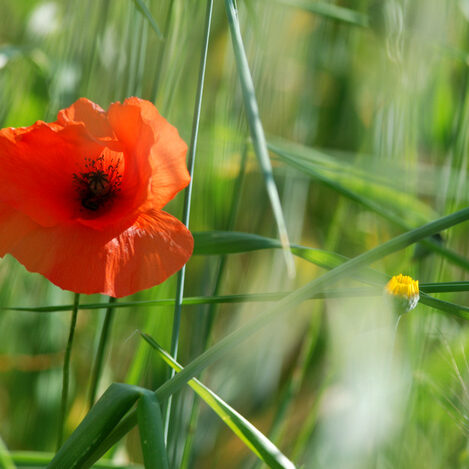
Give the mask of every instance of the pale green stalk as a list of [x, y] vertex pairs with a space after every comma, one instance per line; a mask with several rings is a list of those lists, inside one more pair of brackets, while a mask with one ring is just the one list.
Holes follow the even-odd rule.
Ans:
[[102, 373], [103, 365], [111, 330], [114, 313], [114, 304], [117, 298], [111, 297], [109, 299], [109, 305], [105, 312], [105, 316], [101, 331], [99, 342], [94, 362], [90, 387], [88, 403], [90, 409], [92, 407], [95, 401], [100, 378]]
[[[195, 160], [199, 127], [206, 66], [213, 6], [213, 0], [207, 0], [206, 13], [204, 31], [204, 37], [200, 65], [196, 97], [193, 120], [191, 140], [188, 152], [188, 166], [191, 179], [185, 193], [184, 205], [182, 221], [189, 229], [191, 201]], [[176, 295], [170, 353], [173, 358], [177, 359], [182, 306], [184, 290], [185, 273], [186, 269], [184, 265], [178, 273]], [[170, 420], [171, 408], [171, 400], [170, 398], [164, 411], [165, 441], [167, 441]], [[171, 378], [175, 374], [174, 370], [171, 370]]]
[[74, 295], [74, 301], [72, 313], [68, 339], [64, 356], [63, 373], [62, 392], [61, 405], [59, 417], [59, 422], [57, 444], [57, 449], [61, 447], [64, 436], [64, 429], [65, 425], [68, 402], [69, 385], [70, 363], [71, 353], [75, 331], [79, 306], [79, 302], [80, 294], [76, 293]]

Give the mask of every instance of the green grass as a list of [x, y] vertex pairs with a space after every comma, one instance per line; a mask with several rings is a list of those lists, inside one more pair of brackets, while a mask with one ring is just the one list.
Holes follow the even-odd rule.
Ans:
[[[157, 287], [114, 302], [98, 295], [81, 295], [72, 344], [68, 337], [74, 297], [26, 270], [9, 255], [0, 260], [0, 467], [126, 467], [211, 468], [310, 467], [431, 469], [464, 468], [468, 465], [469, 292], [468, 77], [467, 61], [469, 12], [464, 2], [343, 0], [229, 0], [211, 3], [197, 0], [72, 1], [8, 0], [0, 4], [0, 126], [27, 126], [40, 119], [54, 120], [58, 111], [83, 95], [105, 107], [132, 94], [153, 101], [189, 145], [188, 166], [193, 169], [192, 186], [164, 208], [188, 224], [196, 239], [194, 253], [185, 270]], [[421, 298], [417, 308], [399, 319], [382, 290], [390, 276], [403, 272], [420, 281]], [[54, 454], [61, 430], [61, 404], [65, 445]]]

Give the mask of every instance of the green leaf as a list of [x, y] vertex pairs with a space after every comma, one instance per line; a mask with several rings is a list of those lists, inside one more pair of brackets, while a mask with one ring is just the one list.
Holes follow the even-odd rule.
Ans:
[[266, 187], [278, 229], [280, 240], [284, 251], [288, 269], [291, 273], [295, 270], [292, 256], [289, 249], [289, 243], [286, 225], [277, 188], [273, 177], [273, 173], [262, 123], [259, 115], [259, 111], [253, 82], [242, 38], [236, 5], [233, 0], [225, 0], [225, 7], [229, 25], [236, 65], [241, 85], [242, 92], [249, 128], [254, 150], [260, 165], [263, 174]]
[[156, 468], [161, 469], [168, 469], [169, 467], [164, 438], [164, 428], [162, 415], [160, 405], [156, 396], [152, 391], [146, 391], [140, 398], [137, 405], [137, 417], [145, 468], [150, 469]]
[[311, 0], [276, 0], [277, 2], [294, 7], [301, 8], [312, 13], [334, 20], [343, 22], [354, 26], [367, 27], [369, 26], [369, 21], [367, 15], [328, 2]]
[[[350, 165], [345, 175], [335, 174], [330, 174], [326, 171], [319, 169], [317, 163], [310, 162], [318, 159], [318, 151], [291, 144], [282, 146], [270, 144], [270, 148], [286, 163], [309, 175], [340, 194], [376, 213], [404, 230], [413, 229], [405, 220], [406, 216], [423, 222], [427, 220], [429, 210], [427, 206], [414, 198], [381, 183], [375, 183], [364, 180], [363, 175], [354, 178], [352, 167]], [[423, 239], [422, 244], [446, 258], [457, 265], [469, 270], [469, 260], [455, 252], [443, 246], [439, 243], [431, 239]], [[338, 164], [321, 153], [319, 159], [326, 160], [330, 167]]]
[[69, 469], [78, 468], [83, 469], [90, 466], [84, 462], [88, 454], [106, 437], [142, 394], [141, 388], [124, 384], [113, 383], [106, 391], [89, 412], [77, 428], [59, 450], [47, 467], [49, 469]]
[[428, 295], [424, 292], [421, 292], [419, 302], [428, 306], [435, 308], [435, 309], [458, 317], [462, 319], [469, 320], [469, 307], [462, 305], [456, 304], [432, 297]]
[[[260, 236], [255, 234], [229, 231], [207, 231], [205, 232], [193, 233], [194, 239], [194, 255], [217, 255], [234, 253], [247, 252], [258, 250], [281, 248], [282, 246], [278, 240]], [[298, 245], [291, 245], [291, 252], [295, 255], [324, 268], [330, 269], [337, 266], [347, 258], [336, 253], [319, 249], [306, 247]]]
[[11, 455], [9, 451], [2, 438], [0, 436], [0, 466], [4, 469], [16, 469], [16, 467]]
[[152, 28], [156, 33], [159, 39], [163, 41], [164, 38], [156, 22], [151, 13], [147, 7], [144, 1], [145, 0], [134, 0], [134, 2], [139, 11], [140, 11], [149, 22]]
[[[195, 378], [187, 383], [214, 411], [231, 430], [263, 461], [272, 468], [276, 468], [280, 469], [285, 468], [291, 469], [295, 467], [294, 464], [285, 457], [276, 446], [239, 413], [232, 408], [213, 392]], [[163, 349], [159, 345], [152, 337], [144, 333], [140, 333], [143, 338], [156, 350], [167, 364], [177, 372], [181, 372], [184, 368], [178, 363]]]

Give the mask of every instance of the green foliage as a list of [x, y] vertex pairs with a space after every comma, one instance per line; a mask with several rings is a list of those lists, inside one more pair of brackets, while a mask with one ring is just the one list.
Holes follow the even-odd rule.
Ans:
[[[467, 43], [469, 20], [467, 1], [333, 0], [224, 1], [208, 13], [210, 3], [193, 0], [73, 1], [9, 0], [0, 3], [0, 126], [27, 126], [39, 119], [54, 120], [58, 111], [83, 95], [104, 106], [133, 94], [152, 100], [190, 145], [190, 163], [195, 161], [192, 192], [171, 201], [164, 209], [191, 223], [196, 246], [185, 276], [109, 305], [107, 298], [81, 296], [71, 354], [63, 423], [66, 442], [53, 454], [59, 429], [64, 352], [67, 347], [72, 296], [27, 271], [7, 255], [0, 265], [0, 467], [103, 467], [259, 468], [262, 463], [271, 467], [410, 468], [467, 468], [468, 377], [469, 262], [467, 157], [469, 113]], [[407, 273], [421, 282], [418, 308], [397, 319], [382, 291], [391, 274]], [[169, 430], [165, 436], [166, 403], [173, 398]], [[199, 406], [193, 391], [215, 411]], [[157, 354], [134, 331], [142, 330]], [[168, 365], [178, 373], [170, 378]]]

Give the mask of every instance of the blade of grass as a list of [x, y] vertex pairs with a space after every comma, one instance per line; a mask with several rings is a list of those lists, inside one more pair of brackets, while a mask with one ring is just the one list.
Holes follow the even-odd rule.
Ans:
[[[195, 378], [193, 378], [187, 383], [212, 409], [222, 420], [258, 457], [272, 468], [294, 468], [293, 463], [287, 459], [273, 443], [266, 438], [263, 434], [241, 415], [231, 407], [212, 391]], [[168, 354], [152, 337], [147, 334], [140, 332], [140, 334], [149, 345], [158, 352], [162, 359], [173, 369], [178, 373], [182, 371], [183, 367]]]
[[369, 21], [368, 16], [359, 12], [330, 3], [314, 0], [274, 0], [278, 3], [284, 4], [293, 7], [300, 8], [325, 18], [343, 22], [350, 25], [357, 26], [365, 28], [369, 26]]
[[[183, 215], [182, 222], [189, 228], [191, 200], [196, 151], [203, 94], [205, 74], [209, 42], [211, 25], [213, 6], [213, 0], [207, 0], [203, 42], [201, 55], [197, 89], [194, 109], [191, 139], [188, 154], [188, 165], [191, 178], [189, 185], [185, 192]], [[181, 312], [183, 299], [185, 275], [186, 268], [185, 266], [178, 272], [173, 324], [171, 343], [171, 355], [177, 359], [181, 316]], [[167, 441], [170, 419], [172, 401], [170, 398], [164, 411], [165, 441]], [[172, 372], [171, 376], [175, 375]]]
[[152, 28], [155, 32], [160, 40], [164, 40], [164, 38], [159, 28], [157, 23], [143, 0], [133, 0], [137, 8], [143, 15], [148, 21]]
[[[275, 145], [270, 145], [271, 149], [285, 162], [301, 171], [302, 173], [306, 173], [318, 180], [328, 187], [334, 190], [344, 196], [358, 203], [381, 216], [402, 229], [409, 230], [412, 228], [403, 220], [402, 216], [387, 209], [369, 197], [365, 197], [358, 193], [346, 187], [318, 171], [310, 164], [303, 162], [297, 158], [293, 157]], [[433, 251], [437, 252], [455, 264], [469, 271], [469, 260], [445, 247], [433, 240], [429, 239], [425, 239], [420, 242]]]
[[9, 451], [2, 438], [0, 436], [0, 466], [4, 469], [16, 469], [16, 466], [12, 457], [12, 456]]
[[104, 359], [113, 319], [114, 313], [114, 304], [117, 298], [109, 297], [109, 305], [105, 312], [105, 316], [101, 331], [100, 338], [94, 362], [91, 380], [88, 403], [90, 409], [94, 404], [95, 400], [100, 378], [102, 371]]
[[89, 412], [74, 432], [61, 447], [47, 467], [48, 469], [81, 468], [88, 467], [84, 461], [87, 454], [102, 441], [102, 440], [116, 425], [142, 394], [142, 389], [135, 386], [114, 383], [107, 390]]
[[[244, 326], [233, 332], [208, 349], [196, 358], [179, 373], [157, 389], [156, 393], [160, 402], [173, 393], [178, 391], [188, 381], [197, 375], [208, 366], [219, 359], [235, 347], [251, 336], [276, 317], [297, 305], [326, 286], [361, 268], [402, 249], [426, 237], [466, 221], [469, 219], [469, 207], [435, 220], [420, 227], [400, 235], [358, 256], [347, 261], [291, 293]], [[136, 417], [135, 412], [130, 412], [116, 427], [112, 433], [91, 453], [88, 460], [92, 462], [98, 459], [136, 424]]]
[[259, 162], [274, 215], [277, 225], [280, 240], [284, 251], [287, 268], [290, 274], [293, 275], [295, 270], [293, 258], [289, 249], [289, 240], [284, 217], [278, 192], [273, 175], [271, 162], [269, 157], [267, 145], [256, 99], [254, 86], [242, 38], [238, 16], [237, 8], [233, 0], [225, 0], [225, 8], [229, 24], [237, 70], [239, 76], [247, 119], [253, 144], [254, 150]]
[[143, 394], [138, 401], [137, 408], [137, 415], [142, 451], [144, 459], [145, 468], [169, 469], [168, 459], [164, 439], [164, 428], [162, 415], [160, 405], [156, 396], [153, 392], [149, 391]]
[[57, 443], [57, 450], [62, 444], [63, 440], [68, 401], [70, 365], [70, 359], [76, 325], [78, 313], [80, 295], [76, 292], [74, 295], [74, 301], [68, 339], [64, 357], [63, 372], [62, 391], [61, 404], [59, 416], [59, 421]]
[[[227, 304], [253, 302], [270, 302], [277, 301], [293, 293], [291, 292], [275, 292], [243, 294], [226, 295], [214, 297], [189, 297], [184, 299], [183, 304], [187, 306], [193, 305], [212, 304]], [[327, 289], [313, 294], [309, 299], [322, 299], [326, 298], [378, 296], [382, 294], [382, 290], [376, 287], [357, 287], [334, 289]], [[469, 285], [465, 282], [459, 287], [456, 282], [450, 282], [439, 284], [428, 284], [430, 286], [427, 291], [427, 284], [421, 284], [420, 291], [424, 293], [453, 292], [469, 291]], [[174, 306], [175, 300], [165, 299], [160, 300], [154, 300], [147, 302], [138, 302], [126, 306], [150, 306]], [[468, 307], [452, 303], [444, 302], [445, 303], [451, 305], [451, 311], [468, 311]], [[62, 307], [54, 307], [56, 311], [69, 310], [70, 307], [67, 305]], [[84, 310], [89, 309], [97, 309], [92, 304], [93, 308], [87, 308], [87, 305], [80, 305], [80, 309]], [[384, 284], [384, 282], [380, 282], [379, 284]]]

